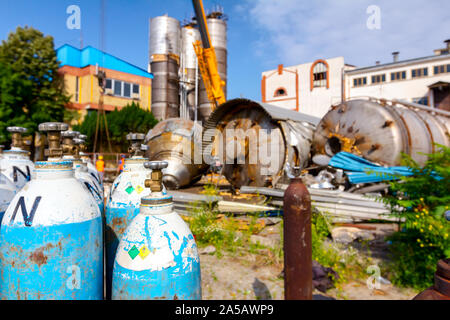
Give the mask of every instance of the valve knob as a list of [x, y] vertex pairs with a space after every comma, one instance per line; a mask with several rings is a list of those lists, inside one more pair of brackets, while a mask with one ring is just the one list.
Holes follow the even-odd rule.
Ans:
[[18, 133], [22, 134], [27, 132], [27, 129], [23, 127], [15, 126], [9, 126], [11, 127], [7, 127], [7, 131], [13, 133]]
[[63, 131], [61, 134], [62, 137], [65, 138], [73, 138], [77, 136], [78, 134], [78, 132], [77, 131], [73, 131], [69, 130], [70, 131]]
[[76, 138], [74, 138], [73, 141], [75, 145], [80, 145], [84, 143], [85, 142], [84, 139]]
[[161, 170], [168, 167], [168, 162], [166, 161], [148, 161], [144, 163], [144, 167], [148, 169], [155, 170]]
[[60, 122], [46, 122], [45, 123], [41, 123], [38, 127], [39, 131], [48, 132], [55, 131], [59, 131], [59, 132], [68, 130], [68, 124]]
[[130, 133], [126, 135], [126, 139], [129, 141], [138, 141], [136, 140], [143, 141], [145, 139], [145, 135], [141, 133]]

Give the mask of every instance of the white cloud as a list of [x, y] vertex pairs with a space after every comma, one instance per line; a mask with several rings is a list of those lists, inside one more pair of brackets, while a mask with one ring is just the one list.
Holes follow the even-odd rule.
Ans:
[[[245, 8], [253, 27], [257, 30], [260, 36], [255, 45], [259, 55], [264, 54], [265, 60], [264, 67], [273, 67], [276, 62], [291, 65], [312, 61], [319, 58], [326, 58], [338, 56], [344, 56], [346, 62], [359, 66], [372, 65], [377, 59], [383, 63], [392, 61], [391, 51], [400, 51], [400, 60], [434, 54], [433, 49], [443, 47], [443, 40], [450, 38], [450, 2], [446, 0], [427, 1], [423, 0], [339, 0], [318, 0], [312, 1], [284, 0], [247, 0], [239, 5], [239, 11], [243, 12]], [[381, 10], [381, 30], [371, 30], [367, 28], [366, 22], [369, 16], [366, 12], [369, 5], [378, 5]]]

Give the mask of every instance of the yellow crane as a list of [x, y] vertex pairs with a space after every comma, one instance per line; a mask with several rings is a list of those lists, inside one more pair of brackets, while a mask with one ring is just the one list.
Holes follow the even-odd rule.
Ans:
[[225, 82], [221, 79], [218, 71], [216, 54], [214, 48], [211, 44], [211, 40], [209, 34], [204, 10], [202, 0], [192, 0], [196, 18], [201, 37], [201, 42], [196, 40], [193, 44], [197, 56], [199, 69], [205, 86], [208, 97], [211, 103], [212, 111], [219, 105], [226, 101], [223, 89]]

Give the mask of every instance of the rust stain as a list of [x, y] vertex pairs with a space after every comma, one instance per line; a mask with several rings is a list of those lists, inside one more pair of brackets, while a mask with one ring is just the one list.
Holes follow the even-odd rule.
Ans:
[[40, 248], [36, 250], [30, 255], [30, 258], [32, 261], [40, 266], [47, 263], [47, 256], [44, 255], [43, 251], [44, 249], [42, 248]]
[[48, 245], [39, 248], [34, 251], [30, 254], [30, 260], [38, 265], [39, 267], [47, 263], [48, 257], [44, 254], [44, 250], [48, 250], [55, 247], [54, 246], [54, 245], [50, 243], [46, 244]]

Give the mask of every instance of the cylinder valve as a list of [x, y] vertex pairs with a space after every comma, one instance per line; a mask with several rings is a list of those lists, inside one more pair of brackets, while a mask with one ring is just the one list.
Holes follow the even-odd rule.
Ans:
[[67, 131], [68, 127], [67, 123], [55, 122], [48, 122], [39, 124], [38, 130], [43, 132], [47, 132], [47, 137], [49, 146], [45, 151], [45, 155], [51, 158], [61, 158], [63, 155], [63, 148], [61, 148], [61, 144], [60, 140], [62, 131]]
[[79, 135], [79, 132], [75, 131], [69, 131], [71, 130], [67, 131], [61, 132], [62, 140], [62, 146], [63, 154], [65, 155], [69, 155], [74, 156], [77, 152], [76, 150], [77, 148], [74, 143], [74, 139]]
[[144, 141], [145, 137], [145, 135], [141, 133], [128, 133], [126, 137], [127, 140], [130, 141], [130, 146], [128, 150], [128, 154], [129, 152], [131, 156], [143, 156], [146, 150], [146, 145], [144, 149], [142, 143]]
[[23, 139], [22, 135], [27, 132], [27, 129], [23, 127], [13, 126], [9, 126], [11, 127], [7, 127], [7, 131], [11, 133], [12, 133], [12, 142], [11, 147], [20, 148], [18, 149], [23, 149]]
[[163, 188], [162, 178], [163, 176], [162, 169], [167, 168], [168, 164], [168, 162], [164, 161], [149, 161], [144, 163], [144, 167], [152, 170], [151, 175], [151, 179], [146, 179], [145, 182], [145, 187], [150, 188], [151, 192], [162, 192]]

